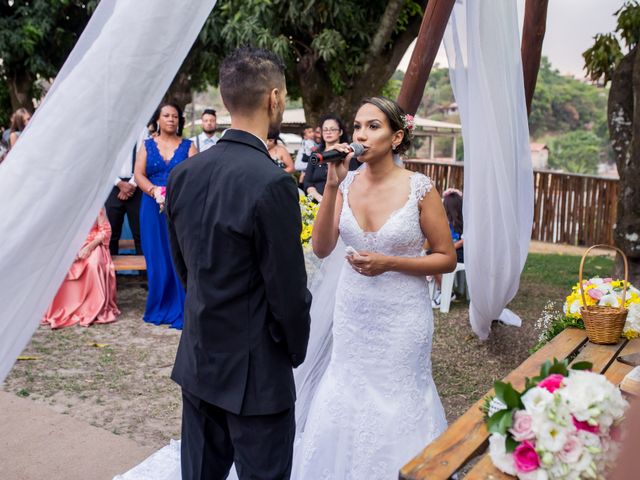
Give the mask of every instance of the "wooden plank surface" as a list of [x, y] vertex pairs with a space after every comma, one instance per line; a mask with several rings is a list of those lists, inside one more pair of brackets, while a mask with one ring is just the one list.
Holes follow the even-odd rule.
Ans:
[[116, 271], [129, 270], [146, 270], [146, 262], [144, 256], [130, 255], [117, 255], [112, 257]]
[[[479, 400], [460, 417], [437, 439], [428, 446], [401, 469], [399, 477], [403, 480], [409, 480], [444, 479], [448, 478], [470, 459], [486, 446], [488, 435], [480, 408], [484, 397]], [[586, 335], [584, 331], [576, 329], [566, 329], [557, 336], [553, 340], [527, 359], [517, 368], [505, 377], [504, 381], [511, 382], [516, 389], [524, 388], [525, 377], [532, 377], [538, 374], [540, 367], [545, 360], [552, 358], [565, 358], [578, 350], [586, 341]], [[486, 394], [493, 394], [493, 389]]]
[[599, 345], [589, 342], [588, 342], [573, 361], [572, 363], [583, 361], [588, 361], [592, 363], [593, 367], [592, 371], [599, 373], [605, 372], [610, 365], [614, 362], [619, 352], [623, 349], [627, 342], [628, 341], [622, 339], [616, 345]]

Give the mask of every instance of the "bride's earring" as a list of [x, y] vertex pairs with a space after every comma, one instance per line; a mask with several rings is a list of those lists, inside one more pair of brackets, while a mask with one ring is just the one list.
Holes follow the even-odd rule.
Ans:
[[397, 148], [397, 145], [392, 145], [392, 149], [394, 152]]

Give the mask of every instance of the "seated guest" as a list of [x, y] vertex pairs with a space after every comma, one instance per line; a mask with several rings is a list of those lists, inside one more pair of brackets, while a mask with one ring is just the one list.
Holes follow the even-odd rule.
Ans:
[[280, 139], [278, 130], [270, 129], [267, 136], [267, 146], [269, 154], [276, 163], [288, 173], [292, 174], [295, 172], [294, 163], [290, 154], [286, 148], [278, 143]]
[[[463, 198], [461, 190], [450, 188], [443, 192], [443, 203], [447, 217], [452, 238], [457, 258], [457, 263], [464, 263], [464, 249], [463, 226]], [[433, 300], [432, 306], [436, 307], [440, 305], [441, 300], [439, 290]], [[440, 290], [442, 275], [433, 275], [438, 288]], [[452, 294], [452, 300], [455, 299], [455, 294]]]
[[[322, 136], [318, 151], [323, 152], [340, 143], [348, 143], [348, 138], [343, 123], [339, 117], [333, 114], [329, 114], [321, 118], [320, 125]], [[309, 161], [305, 174], [303, 188], [306, 194], [312, 196], [316, 202], [321, 202], [327, 178], [327, 164], [321, 163], [314, 165]]]
[[116, 304], [116, 283], [115, 270], [109, 250], [109, 245], [111, 230], [104, 208], [102, 208], [84, 243], [45, 315], [40, 323], [48, 324], [53, 328], [60, 328], [77, 324], [88, 326], [94, 323], [107, 323], [114, 322], [120, 313]]

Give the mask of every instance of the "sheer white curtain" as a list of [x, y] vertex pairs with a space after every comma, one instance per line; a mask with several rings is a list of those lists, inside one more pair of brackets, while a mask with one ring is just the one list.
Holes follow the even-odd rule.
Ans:
[[520, 325], [520, 318], [505, 308], [518, 291], [520, 274], [526, 260], [531, 234], [533, 211], [533, 176], [529, 145], [529, 137], [520, 49], [517, 3], [510, 0], [457, 0], [444, 38], [450, 69], [451, 81], [461, 117], [464, 143], [464, 215], [465, 267], [471, 298], [470, 319], [473, 330], [482, 339], [488, 338], [492, 321], [498, 319], [513, 325]]
[[7, 159], [0, 166], [0, 316], [0, 382], [6, 377], [16, 358], [26, 345], [57, 290], [107, 196], [118, 168], [115, 162], [128, 152], [161, 99], [215, 4], [215, 0], [102, 0], [43, 103]]

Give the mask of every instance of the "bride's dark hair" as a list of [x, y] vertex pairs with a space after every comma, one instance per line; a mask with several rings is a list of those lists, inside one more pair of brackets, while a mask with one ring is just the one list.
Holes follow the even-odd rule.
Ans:
[[385, 97], [379, 96], [366, 98], [362, 101], [361, 105], [370, 104], [378, 108], [384, 113], [388, 120], [392, 131], [402, 130], [404, 134], [401, 142], [395, 150], [394, 153], [403, 154], [411, 147], [411, 133], [406, 124], [406, 114], [396, 102]]

